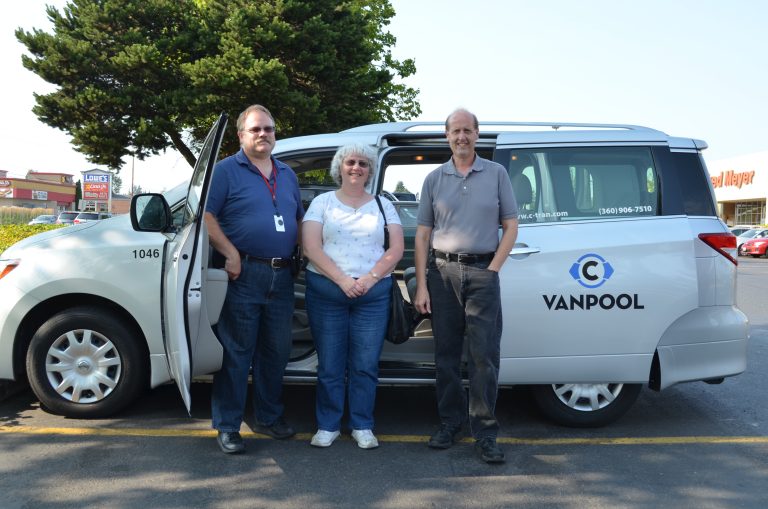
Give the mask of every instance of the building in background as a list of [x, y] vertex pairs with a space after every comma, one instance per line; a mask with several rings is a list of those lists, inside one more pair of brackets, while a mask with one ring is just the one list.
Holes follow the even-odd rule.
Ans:
[[56, 173], [29, 171], [24, 179], [16, 178], [7, 176], [7, 171], [0, 170], [0, 206], [15, 206], [29, 208], [44, 208], [56, 211], [73, 210], [75, 203], [75, 184], [73, 180], [73, 175], [65, 173]]
[[766, 201], [768, 197], [768, 152], [760, 152], [707, 163], [717, 202], [719, 215], [728, 226], [743, 225], [768, 225], [768, 219], [766, 215]]
[[81, 188], [83, 197], [76, 204], [76, 185], [72, 174], [64, 173], [28, 171], [24, 178], [9, 177], [7, 170], [0, 170], [0, 206], [14, 206], [28, 208], [39, 208], [50, 209], [56, 213], [66, 210], [109, 212], [113, 214], [123, 214], [129, 211], [131, 197], [112, 193], [112, 173], [97, 169], [82, 172]]

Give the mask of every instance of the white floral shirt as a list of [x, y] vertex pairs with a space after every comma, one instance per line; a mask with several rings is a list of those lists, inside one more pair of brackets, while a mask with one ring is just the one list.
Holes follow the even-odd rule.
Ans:
[[[314, 221], [323, 224], [322, 236], [323, 250], [344, 273], [352, 277], [359, 277], [368, 273], [384, 253], [384, 222], [375, 199], [356, 209], [342, 203], [336, 196], [335, 191], [320, 194], [314, 198], [304, 216], [303, 221]], [[402, 224], [395, 208], [389, 200], [379, 197], [389, 224]], [[319, 272], [310, 261], [307, 268], [315, 273]]]

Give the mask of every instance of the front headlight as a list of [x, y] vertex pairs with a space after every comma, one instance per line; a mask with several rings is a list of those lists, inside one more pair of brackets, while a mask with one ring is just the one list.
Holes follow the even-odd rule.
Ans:
[[8, 274], [20, 264], [20, 259], [0, 259], [0, 280]]

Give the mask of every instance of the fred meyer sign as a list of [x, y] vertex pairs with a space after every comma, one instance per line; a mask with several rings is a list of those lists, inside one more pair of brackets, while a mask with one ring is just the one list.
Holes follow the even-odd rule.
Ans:
[[711, 180], [714, 188], [728, 187], [732, 186], [740, 188], [744, 185], [752, 184], [755, 175], [755, 171], [736, 172], [732, 170], [721, 172], [719, 176], [711, 176]]
[[83, 199], [105, 201], [109, 199], [110, 179], [110, 175], [106, 174], [84, 174], [83, 191]]

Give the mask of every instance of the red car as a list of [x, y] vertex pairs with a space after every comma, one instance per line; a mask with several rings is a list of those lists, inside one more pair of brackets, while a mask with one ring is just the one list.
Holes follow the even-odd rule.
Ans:
[[741, 247], [741, 254], [746, 256], [747, 255], [754, 257], [767, 256], [768, 241], [768, 237], [761, 237], [748, 240], [743, 243]]

